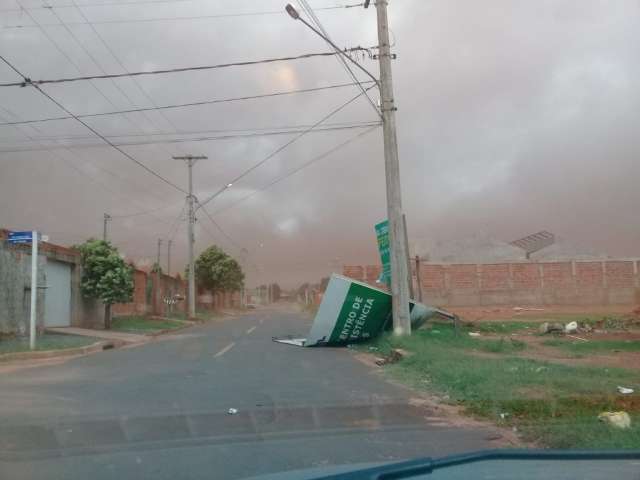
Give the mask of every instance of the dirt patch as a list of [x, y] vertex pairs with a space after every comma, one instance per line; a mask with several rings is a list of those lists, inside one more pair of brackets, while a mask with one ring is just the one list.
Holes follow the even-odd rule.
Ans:
[[[607, 353], [591, 353], [579, 357], [558, 347], [544, 345], [545, 341], [556, 338], [560, 338], [567, 342], [580, 340], [564, 336], [556, 337], [552, 335], [540, 335], [529, 333], [517, 333], [509, 335], [510, 338], [524, 342], [527, 348], [513, 355], [540, 361], [545, 361], [573, 366], [596, 366], [640, 370], [640, 352], [626, 352], [622, 351]], [[597, 332], [581, 333], [574, 336], [589, 341], [614, 340], [631, 341], [640, 341], [640, 331], [616, 332]], [[499, 358], [500, 354], [480, 352], [466, 352], [475, 356], [489, 358]], [[482, 335], [487, 339], [499, 339], [505, 337], [497, 335]]]
[[492, 423], [469, 416], [465, 412], [463, 407], [450, 403], [448, 398], [429, 393], [416, 391], [401, 383], [386, 376], [382, 377], [383, 369], [375, 363], [376, 357], [375, 352], [369, 353], [353, 351], [353, 355], [356, 360], [370, 367], [372, 374], [379, 375], [390, 384], [411, 392], [411, 396], [408, 401], [409, 405], [424, 409], [424, 417], [430, 424], [445, 427], [481, 429], [488, 431], [485, 439], [497, 448], [536, 447], [531, 443], [526, 443], [511, 429], [499, 427]]
[[520, 306], [450, 307], [447, 310], [458, 315], [462, 319], [466, 321], [476, 321], [481, 320], [485, 321], [522, 320], [542, 319], [547, 317], [552, 318], [556, 315], [562, 315], [583, 314], [586, 316], [631, 314], [634, 307], [626, 306], [587, 307], [581, 306], [574, 307], [570, 306], [557, 306], [531, 307], [524, 305]]

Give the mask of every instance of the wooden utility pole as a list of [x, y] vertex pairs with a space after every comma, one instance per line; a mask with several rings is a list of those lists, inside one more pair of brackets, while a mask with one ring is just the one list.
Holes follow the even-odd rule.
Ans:
[[168, 240], [167, 245], [167, 275], [170, 275], [171, 271], [171, 254], [172, 240]]

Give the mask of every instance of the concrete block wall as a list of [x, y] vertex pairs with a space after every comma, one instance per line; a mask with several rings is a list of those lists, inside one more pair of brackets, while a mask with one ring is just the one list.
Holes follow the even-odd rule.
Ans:
[[[447, 306], [519, 305], [635, 305], [640, 303], [640, 260], [613, 259], [600, 261], [530, 262], [479, 264], [436, 264], [423, 262], [420, 267], [423, 297], [426, 303]], [[380, 266], [344, 266], [343, 275], [377, 286], [374, 276], [366, 273], [379, 271]]]

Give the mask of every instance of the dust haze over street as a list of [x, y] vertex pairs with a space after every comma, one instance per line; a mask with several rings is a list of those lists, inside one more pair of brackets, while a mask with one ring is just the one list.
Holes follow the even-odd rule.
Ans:
[[[128, 478], [237, 478], [280, 471], [341, 464], [372, 463], [496, 447], [496, 428], [458, 425], [433, 407], [423, 406], [409, 390], [385, 382], [377, 370], [354, 359], [353, 352], [346, 349], [302, 348], [273, 343], [270, 337], [286, 334], [306, 334], [312, 321], [293, 307], [282, 305], [264, 308], [243, 316], [214, 321], [134, 348], [108, 351], [54, 365], [0, 373], [0, 469], [7, 478], [112, 478], [124, 475]], [[238, 413], [230, 416], [227, 409], [236, 408]]]
[[[638, 141], [635, 133], [640, 101], [638, 82], [639, 9], [637, 1], [562, 0], [531, 2], [500, 0], [487, 2], [400, 0], [391, 2], [389, 12], [398, 58], [393, 62], [404, 201], [412, 244], [421, 238], [431, 241], [465, 237], [480, 232], [507, 241], [544, 229], [614, 257], [636, 255], [640, 232], [635, 218]], [[367, 264], [377, 260], [372, 226], [386, 216], [381, 131], [371, 133], [230, 209], [236, 202], [356, 134], [349, 130], [308, 134], [229, 189], [209, 206], [213, 215], [235, 245], [201, 214], [196, 228], [197, 252], [216, 242], [237, 257], [241, 246], [249, 251], [249, 284], [277, 281], [289, 287], [335, 271], [334, 263]], [[187, 2], [110, 6], [19, 9], [38, 5], [28, 1], [2, 0], [1, 53], [33, 79], [204, 65], [326, 51], [326, 45], [287, 16], [280, 1]], [[186, 262], [184, 196], [109, 148], [78, 146], [96, 142], [80, 124], [68, 120], [0, 128], [0, 201], [3, 205], [0, 224], [10, 228], [39, 228], [58, 243], [72, 244], [100, 234], [103, 212], [115, 216], [109, 230], [115, 244], [132, 259], [154, 259], [155, 239], [174, 236], [176, 266]], [[333, 58], [321, 58], [219, 70], [53, 85], [47, 90], [76, 114], [194, 102], [346, 83], [350, 79]], [[260, 133], [264, 128], [310, 125], [357, 93], [356, 86], [312, 93], [87, 119], [103, 134], [123, 143]], [[126, 146], [126, 151], [181, 186], [187, 184], [185, 167], [170, 156], [188, 153], [209, 155], [195, 170], [195, 193], [202, 199], [291, 139], [286, 135]], [[310, 3], [338, 46], [376, 45], [375, 14], [360, 8], [322, 9], [335, 4], [317, 1]], [[29, 88], [0, 88], [0, 122], [60, 116], [60, 110]], [[330, 123], [376, 121], [376, 115], [362, 98], [331, 119]], [[16, 74], [0, 66], [3, 81], [16, 81]], [[377, 75], [376, 61], [365, 59], [359, 62]]]

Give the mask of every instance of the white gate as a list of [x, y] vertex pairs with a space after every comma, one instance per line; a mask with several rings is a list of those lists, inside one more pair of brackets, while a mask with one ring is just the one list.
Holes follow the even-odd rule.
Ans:
[[71, 325], [71, 266], [68, 264], [54, 261], [49, 259], [46, 265], [46, 282], [47, 288], [45, 292], [45, 318], [44, 323], [46, 327], [62, 327]]

